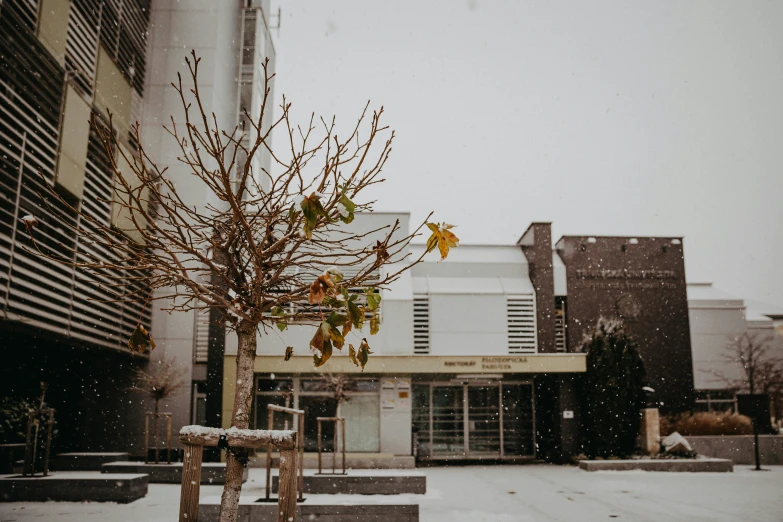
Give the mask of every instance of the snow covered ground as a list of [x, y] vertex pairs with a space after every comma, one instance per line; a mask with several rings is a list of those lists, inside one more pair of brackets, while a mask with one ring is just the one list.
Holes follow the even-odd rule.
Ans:
[[[398, 502], [420, 502], [422, 522], [470, 521], [475, 522], [554, 522], [618, 520], [648, 522], [673, 521], [702, 522], [770, 522], [783, 520], [783, 466], [771, 467], [769, 471], [753, 472], [746, 466], [735, 466], [735, 473], [709, 473], [585, 472], [576, 468], [547, 465], [526, 465], [522, 466], [478, 466], [425, 468], [420, 471], [428, 475], [428, 492], [425, 496], [405, 495]], [[99, 503], [0, 503], [0, 522], [44, 520], [57, 520], [63, 522], [168, 522], [176, 519], [179, 502], [179, 485], [151, 484], [147, 497], [127, 505]], [[259, 497], [263, 494], [264, 469], [252, 469], [243, 494]], [[220, 495], [221, 486], [202, 486], [201, 496]], [[394, 502], [395, 497], [383, 497], [383, 502]]]

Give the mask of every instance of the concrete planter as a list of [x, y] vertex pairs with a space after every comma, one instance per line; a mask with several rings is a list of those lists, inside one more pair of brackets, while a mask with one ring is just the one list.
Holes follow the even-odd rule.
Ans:
[[[337, 522], [419, 522], [419, 506], [415, 504], [406, 504], [396, 503], [382, 504], [369, 502], [363, 503], [348, 503], [351, 501], [343, 500], [339, 503], [327, 503], [309, 498], [305, 502], [297, 504], [297, 520], [307, 521], [311, 520]], [[249, 502], [240, 500], [238, 515], [238, 522], [273, 522], [277, 520], [277, 508], [276, 503]], [[199, 521], [208, 522], [217, 522], [219, 514], [219, 498], [203, 500], [199, 507]]]
[[698, 459], [643, 459], [621, 460], [583, 460], [579, 462], [579, 468], [588, 471], [618, 471], [639, 470], [655, 472], [733, 472], [733, 464], [731, 460], [710, 458], [702, 458]]
[[[754, 437], [750, 434], [740, 436], [691, 436], [685, 437], [696, 452], [701, 455], [732, 460], [735, 464], [746, 465], [755, 464], [754, 447]], [[783, 465], [783, 435], [759, 435], [759, 448], [762, 465]]]
[[146, 496], [148, 489], [148, 476], [144, 474], [124, 474], [110, 475], [93, 472], [58, 472], [45, 477], [22, 477], [17, 475], [0, 477], [0, 502], [36, 502], [51, 501], [74, 502], [112, 502], [127, 503]]

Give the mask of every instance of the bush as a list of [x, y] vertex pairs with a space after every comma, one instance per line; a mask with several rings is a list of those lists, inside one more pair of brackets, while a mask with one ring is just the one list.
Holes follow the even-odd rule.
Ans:
[[28, 418], [28, 411], [33, 409], [33, 405], [26, 400], [8, 397], [0, 398], [0, 443], [13, 443], [24, 442]]
[[587, 372], [583, 380], [582, 401], [582, 440], [584, 453], [592, 458], [626, 457], [634, 452], [639, 431], [640, 417], [639, 412], [644, 404], [643, 388], [645, 381], [645, 370], [636, 342], [626, 331], [621, 321], [601, 318], [590, 336], [585, 339], [582, 349], [587, 355]]
[[730, 412], [700, 412], [691, 414], [689, 413], [673, 416], [661, 417], [660, 424], [660, 430], [661, 436], [666, 436], [676, 431], [685, 436], [730, 435], [748, 435], [753, 433], [752, 421], [749, 417]]

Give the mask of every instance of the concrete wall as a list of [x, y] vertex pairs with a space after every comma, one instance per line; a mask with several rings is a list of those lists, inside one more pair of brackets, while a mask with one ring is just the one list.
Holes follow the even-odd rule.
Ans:
[[721, 372], [732, 378], [740, 378], [740, 369], [738, 365], [728, 362], [723, 357], [730, 339], [744, 332], [746, 328], [745, 309], [743, 301], [717, 291], [708, 284], [688, 284], [688, 301], [694, 373], [694, 388], [698, 390], [717, 389], [724, 389], [726, 386], [724, 382], [716, 377], [713, 372]]
[[[167, 175], [175, 184], [183, 201], [202, 209], [211, 199], [205, 184], [197, 180], [183, 164], [176, 159], [181, 152], [174, 139], [163, 129], [163, 125], [171, 126], [170, 116], [174, 116], [180, 128], [184, 120], [182, 104], [177, 93], [170, 84], [182, 72], [185, 90], [193, 84], [189, 79], [185, 59], [193, 48], [201, 59], [199, 67], [199, 89], [207, 113], [214, 112], [221, 127], [231, 129], [237, 123], [237, 88], [240, 24], [241, 11], [239, 2], [214, 2], [206, 0], [157, 0], [152, 4], [151, 27], [148, 51], [149, 63], [145, 86], [146, 93], [142, 119], [141, 133], [143, 145], [161, 168], [168, 167]], [[189, 379], [193, 371], [194, 321], [193, 312], [169, 314], [162, 309], [167, 303], [158, 301], [153, 311], [152, 334], [159, 346], [151, 355], [152, 364], [163, 358], [173, 357], [179, 366], [186, 369]], [[190, 423], [192, 390], [189, 386], [160, 405], [162, 409], [173, 413], [173, 430]]]
[[[755, 464], [754, 447], [754, 438], [750, 435], [745, 436], [691, 436], [686, 438], [692, 447], [698, 454], [718, 458], [731, 459], [735, 464], [748, 465]], [[762, 465], [783, 465], [783, 435], [759, 435], [759, 442], [760, 457]]]

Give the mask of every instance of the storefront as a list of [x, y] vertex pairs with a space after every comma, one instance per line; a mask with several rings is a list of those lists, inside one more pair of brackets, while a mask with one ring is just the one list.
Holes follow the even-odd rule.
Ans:
[[[585, 370], [585, 360], [582, 354], [534, 354], [525, 357], [482, 356], [376, 356], [371, 360], [374, 373], [362, 373], [343, 356], [336, 355], [330, 362], [332, 374], [350, 374], [353, 383], [339, 409], [333, 394], [324, 383], [323, 374], [314, 369], [310, 357], [295, 357], [286, 362], [281, 357], [257, 356], [253, 423], [256, 428], [268, 428], [267, 404], [275, 404], [305, 410], [305, 451], [315, 451], [317, 446], [317, 417], [331, 417], [338, 414], [346, 419], [346, 450], [352, 453], [413, 455], [422, 460], [522, 460], [542, 457], [540, 447], [558, 445], [561, 430], [551, 428], [562, 421], [561, 402], [550, 400], [557, 395], [550, 386]], [[331, 451], [334, 438], [333, 426], [324, 422], [322, 440], [325, 450]], [[274, 429], [292, 428], [285, 415], [276, 415]], [[230, 419], [232, 388], [224, 398], [224, 419]], [[235, 381], [227, 370], [224, 385]], [[544, 393], [546, 400], [537, 405], [537, 395]], [[234, 361], [226, 361], [226, 370], [234, 369]], [[455, 373], [455, 369], [465, 369], [471, 373]]]

